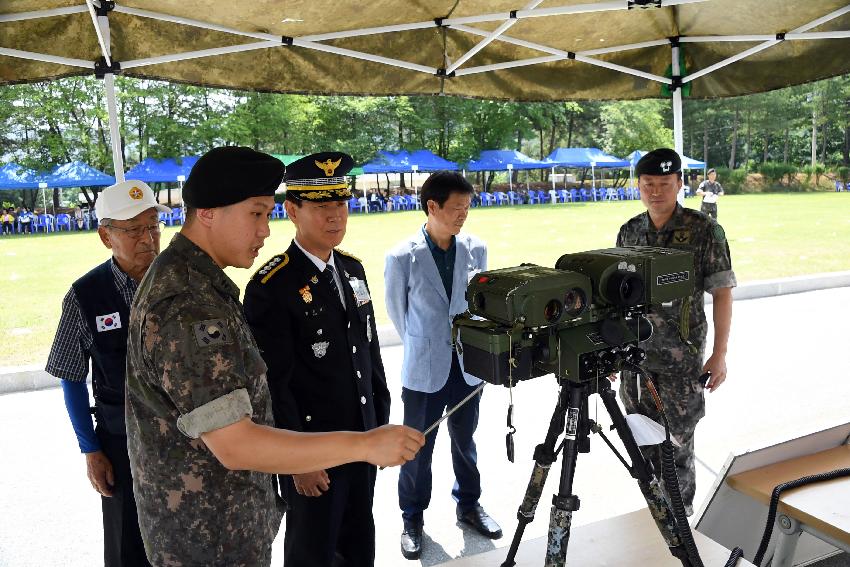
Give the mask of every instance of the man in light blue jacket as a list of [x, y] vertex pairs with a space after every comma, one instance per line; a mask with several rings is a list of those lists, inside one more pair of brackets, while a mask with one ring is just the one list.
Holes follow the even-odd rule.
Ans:
[[[386, 257], [385, 280], [387, 311], [404, 344], [404, 357], [402, 369], [404, 424], [422, 431], [439, 418], [444, 410], [457, 404], [477, 387], [481, 380], [463, 372], [457, 355], [451, 345], [451, 325], [453, 316], [467, 310], [465, 292], [469, 279], [479, 271], [486, 270], [487, 252], [485, 243], [473, 235], [459, 234], [468, 214], [474, 188], [457, 172], [441, 171], [431, 175], [422, 186], [421, 199], [428, 220], [416, 233], [393, 248]], [[501, 527], [485, 513], [479, 503], [481, 492], [476, 449], [473, 437], [478, 421], [480, 393], [448, 418], [453, 467], [456, 479], [452, 493], [457, 505], [457, 519], [472, 526], [485, 536], [496, 539], [502, 536]], [[432, 456], [436, 435], [435, 430], [428, 438], [417, 458], [403, 466], [400, 472], [398, 489], [404, 527], [401, 538], [401, 550], [406, 559], [416, 559], [420, 556], [424, 511], [429, 505], [432, 482], [431, 469]]]

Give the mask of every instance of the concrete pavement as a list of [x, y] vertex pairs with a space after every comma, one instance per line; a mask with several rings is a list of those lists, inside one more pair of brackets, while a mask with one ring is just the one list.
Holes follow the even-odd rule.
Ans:
[[[758, 447], [850, 420], [850, 376], [847, 371], [849, 287], [736, 302], [728, 357], [729, 379], [717, 392], [708, 396], [707, 413], [696, 433], [697, 454], [707, 467], [698, 466], [697, 503], [702, 501], [718, 470], [731, 450]], [[61, 390], [55, 388], [0, 396], [0, 560], [0, 566], [29, 567], [59, 566], [90, 567], [102, 564], [99, 500], [86, 479], [85, 468], [64, 409]], [[520, 384], [513, 392], [516, 454], [515, 465], [505, 459], [504, 440], [508, 390], [489, 386], [484, 391], [477, 437], [483, 486], [482, 504], [501, 524], [506, 535], [495, 543], [456, 525], [450, 491], [453, 480], [446, 431], [442, 427], [434, 454], [434, 481], [432, 503], [425, 517], [425, 553], [419, 562], [406, 562], [397, 549], [401, 526], [396, 495], [397, 468], [379, 472], [374, 510], [377, 530], [377, 566], [435, 565], [451, 558], [509, 545], [516, 523], [515, 514], [531, 472], [533, 447], [542, 440], [555, 402], [555, 384], [550, 376]], [[633, 481], [600, 439], [592, 437], [592, 453], [580, 456], [574, 488], [582, 503], [573, 520], [578, 526], [643, 507], [644, 503]], [[400, 387], [398, 377], [402, 353], [396, 345], [382, 350], [393, 396], [392, 422], [401, 422]], [[556, 491], [560, 466], [554, 466], [535, 520], [526, 531], [526, 539], [546, 534], [550, 494]], [[591, 397], [590, 412], [605, 426], [609, 421], [600, 402]], [[274, 565], [281, 565], [282, 537], [276, 543]]]

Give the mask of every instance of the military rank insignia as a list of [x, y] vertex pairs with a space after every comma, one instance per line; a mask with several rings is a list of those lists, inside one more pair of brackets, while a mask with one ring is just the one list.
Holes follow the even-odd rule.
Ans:
[[314, 275], [310, 280], [312, 284], [318, 284], [319, 281], [317, 276]]
[[226, 344], [231, 342], [231, 337], [227, 329], [223, 320], [217, 319], [215, 320], [210, 320], [193, 323], [193, 331], [197, 342], [199, 346], [204, 347], [219, 344]]
[[305, 303], [310, 304], [313, 299], [312, 294], [310, 290], [310, 286], [308, 285], [298, 290], [300, 295], [301, 295], [302, 299]]
[[678, 229], [674, 231], [672, 241], [674, 245], [683, 245], [691, 243], [691, 229]]
[[726, 238], [724, 229], [719, 224], [715, 224], [713, 231], [714, 239], [719, 243], [725, 242]]

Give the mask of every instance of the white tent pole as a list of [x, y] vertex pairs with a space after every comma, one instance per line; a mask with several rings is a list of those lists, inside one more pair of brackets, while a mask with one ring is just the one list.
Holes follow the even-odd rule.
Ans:
[[283, 45], [279, 40], [274, 42], [266, 41], [216, 48], [207, 49], [168, 55], [125, 61], [121, 61], [121, 68], [124, 69], [193, 59], [214, 56], [224, 54], [279, 47]]
[[0, 23], [19, 21], [74, 14], [86, 12], [88, 8], [84, 5], [78, 5], [61, 8], [6, 14], [0, 15]]
[[331, 46], [319, 43], [306, 42], [294, 37], [293, 45], [316, 50], [354, 58], [422, 72], [434, 75], [437, 73], [437, 69], [433, 67], [429, 67], [408, 62], [369, 54], [357, 51]]
[[[104, 27], [99, 23], [97, 14], [91, 0], [86, 0], [86, 4], [92, 21], [101, 50], [108, 66], [112, 67], [111, 52], [108, 42], [108, 38], [104, 37], [105, 33], [108, 35], [108, 19]], [[102, 28], [105, 27], [105, 32]]]
[[[117, 182], [121, 182], [125, 180], [123, 159], [121, 151], [121, 140], [117, 112], [114, 81], [114, 74], [108, 71], [104, 76], [104, 85], [106, 97], [106, 107], [109, 121], [110, 139], [115, 177]], [[105, 59], [111, 62], [111, 42], [109, 21], [108, 16], [96, 16], [89, 0], [87, 0], [103, 53]]]
[[198, 20], [170, 15], [152, 11], [124, 6], [120, 4], [116, 4], [114, 10], [117, 13], [121, 13], [184, 25], [190, 26], [242, 36], [254, 38], [267, 41], [281, 41], [281, 36], [267, 33], [253, 32], [248, 32], [234, 28], [214, 24]]
[[[673, 107], [674, 129], [674, 148], [680, 156], [683, 154], [683, 127], [682, 104], [682, 90], [681, 85], [673, 89]], [[672, 75], [675, 77], [681, 77], [680, 60], [680, 48], [678, 44], [674, 43], [671, 48], [672, 56]]]
[[551, 167], [551, 174], [550, 178], [553, 192], [555, 189], [556, 191], [555, 179], [554, 177], [555, 173], [555, 166]]
[[44, 62], [85, 68], [90, 69], [94, 68], [92, 61], [62, 57], [51, 55], [8, 48], [0, 47], [0, 55]]
[[104, 77], [104, 85], [106, 92], [106, 102], [109, 119], [109, 125], [114, 169], [116, 182], [121, 182], [125, 180], [123, 158], [121, 152], [121, 140], [117, 115], [114, 81], [114, 75], [111, 73], [106, 73]]
[[[509, 18], [500, 25], [494, 30], [490, 32], [478, 43], [459, 58], [446, 69], [446, 73], [451, 73], [457, 69], [472, 57], [515, 24], [518, 20], [514, 18]], [[535, 9], [543, 0], [532, 0], [525, 6], [525, 10]]]
[[[729, 42], [760, 42], [769, 41], [777, 39], [775, 34], [754, 34], [750, 35], [716, 36], [695, 36], [683, 37], [679, 40], [683, 43], [706, 43]], [[827, 31], [823, 32], [793, 33], [786, 33], [784, 39], [787, 40], [809, 40], [832, 39], [838, 39], [850, 37], [850, 31]]]
[[393, 25], [362, 29], [300, 36], [299, 39], [307, 41], [317, 42], [344, 38], [398, 32], [437, 27], [436, 21], [431, 21], [419, 22], [407, 24]]

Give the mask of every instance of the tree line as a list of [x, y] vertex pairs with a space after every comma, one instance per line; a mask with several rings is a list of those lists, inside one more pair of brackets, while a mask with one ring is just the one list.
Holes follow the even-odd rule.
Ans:
[[[429, 149], [451, 161], [466, 162], [485, 149], [516, 149], [539, 160], [558, 147], [596, 147], [622, 158], [633, 150], [672, 145], [672, 113], [670, 100], [551, 102], [517, 103], [435, 96], [364, 97], [287, 95], [214, 89], [118, 76], [116, 82], [123, 157], [127, 168], [148, 157], [161, 158], [200, 154], [217, 145], [243, 145], [271, 153], [302, 154], [331, 149], [349, 152], [358, 164], [370, 160], [378, 150]], [[850, 75], [775, 91], [727, 99], [684, 101], [684, 152], [691, 157], [708, 162], [709, 166], [754, 171], [784, 163], [801, 168], [850, 166]], [[3, 163], [13, 161], [38, 171], [63, 163], [79, 159], [109, 174], [113, 172], [103, 85], [94, 77], [75, 77], [43, 83], [0, 88], [0, 155]], [[546, 172], [532, 173], [543, 180]]]

